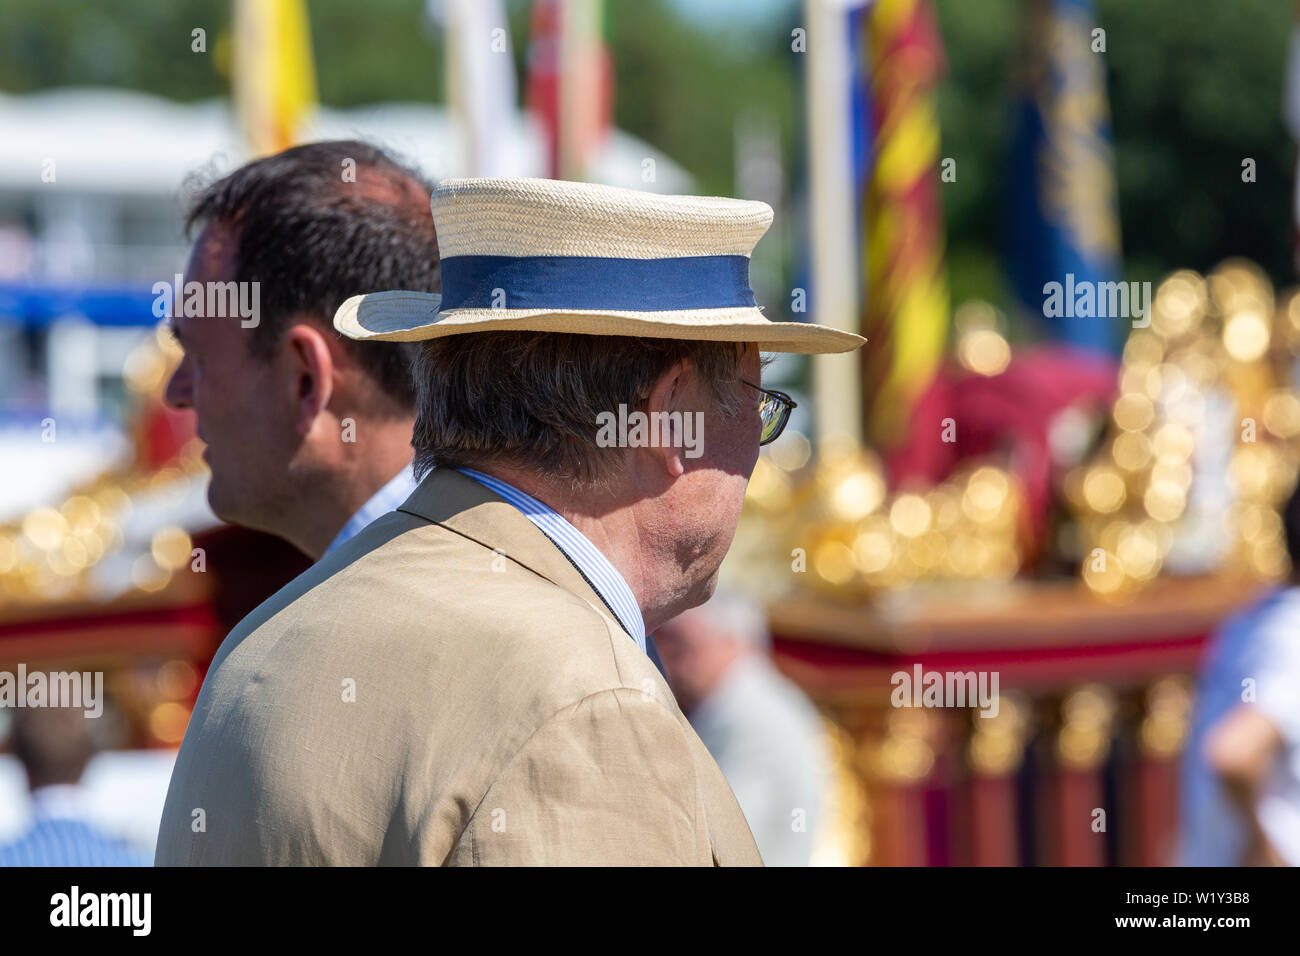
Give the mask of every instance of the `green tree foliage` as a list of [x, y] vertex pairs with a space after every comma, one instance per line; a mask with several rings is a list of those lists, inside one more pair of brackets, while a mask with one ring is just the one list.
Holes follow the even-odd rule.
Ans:
[[[1153, 279], [1176, 267], [1207, 268], [1237, 253], [1258, 261], [1279, 284], [1292, 281], [1290, 224], [1295, 150], [1281, 120], [1281, 87], [1295, 4], [1269, 0], [1097, 0], [1098, 24], [1107, 30], [1107, 64], [1126, 270], [1130, 278]], [[615, 122], [673, 157], [693, 174], [701, 191], [727, 193], [734, 191], [733, 123], [746, 110], [766, 111], [779, 122], [790, 170], [801, 168], [802, 57], [790, 52], [790, 29], [803, 21], [799, 2], [768, 3], [763, 13], [736, 23], [683, 17], [670, 0], [610, 0], [607, 32], [616, 62]], [[139, 89], [182, 101], [224, 95], [229, 85], [229, 0], [188, 0], [184, 3], [5, 0], [0, 6], [0, 91], [13, 94], [66, 85], [108, 85]], [[1020, 30], [1022, 0], [934, 0], [950, 66], [939, 96], [943, 154], [958, 160], [958, 181], [943, 186], [951, 283], [955, 302], [973, 294], [1007, 303], [999, 266], [1006, 182], [1005, 163], [1011, 130], [1010, 75]], [[321, 100], [339, 108], [383, 100], [439, 101], [443, 86], [440, 38], [425, 22], [424, 0], [311, 0], [310, 10]], [[509, 11], [517, 65], [523, 78], [529, 13], [525, 0], [509, 0]], [[191, 52], [191, 30], [206, 29], [208, 53]], [[1242, 159], [1256, 161], [1256, 183], [1241, 182]]]
[[[1098, 25], [1105, 29], [1107, 67], [1125, 271], [1130, 279], [1155, 280], [1177, 267], [1207, 270], [1229, 255], [1243, 255], [1260, 263], [1277, 283], [1293, 283], [1290, 231], [1295, 150], [1281, 119], [1281, 98], [1287, 43], [1295, 18], [1294, 5], [1270, 0], [1235, 0], [1231, 5], [1205, 0], [1098, 0]], [[943, 187], [954, 301], [977, 294], [1006, 304], [1008, 295], [995, 264], [1002, 236], [1002, 211], [1009, 188], [1004, 163], [1012, 132], [1011, 73], [1020, 35], [1021, 0], [937, 0], [936, 6], [950, 67], [939, 97], [944, 155], [958, 157], [959, 179]], [[1242, 182], [1242, 159], [1256, 160], [1256, 182]]]
[[796, 61], [790, 50], [789, 29], [782, 18], [764, 17], [758, 25], [712, 26], [709, 33], [680, 18], [664, 0], [610, 3], [609, 41], [616, 61], [615, 123], [662, 150], [693, 174], [701, 191], [728, 195], [734, 191], [733, 129], [738, 116], [755, 109], [769, 114], [780, 124], [788, 157], [804, 145], [794, 142], [794, 110], [803, 108]]

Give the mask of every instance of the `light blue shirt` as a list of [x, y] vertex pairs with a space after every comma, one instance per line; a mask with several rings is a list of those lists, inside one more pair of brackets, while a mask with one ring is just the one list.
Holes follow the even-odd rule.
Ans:
[[358, 510], [339, 532], [326, 549], [326, 554], [349, 540], [375, 520], [383, 515], [395, 510], [408, 498], [418, 485], [413, 473], [412, 466], [408, 465], [381, 488]]
[[1282, 587], [1253, 603], [1223, 624], [1210, 643], [1198, 687], [1192, 731], [1183, 759], [1180, 864], [1196, 866], [1239, 866], [1246, 844], [1246, 831], [1238, 812], [1202, 754], [1208, 733], [1219, 720], [1246, 701], [1256, 706], [1276, 727], [1284, 742], [1278, 761], [1261, 789], [1256, 810], [1259, 823], [1270, 842], [1290, 866], [1300, 865], [1300, 691], [1300, 587]]
[[635, 598], [625, 580], [603, 554], [575, 527], [546, 504], [501, 480], [474, 470], [462, 468], [458, 470], [486, 487], [514, 506], [566, 554], [614, 613], [624, 628], [642, 650], [659, 666], [657, 655], [648, 649], [643, 617]]
[[150, 866], [152, 861], [145, 852], [107, 833], [91, 820], [86, 798], [80, 787], [73, 785], [51, 785], [32, 791], [32, 824], [24, 834], [13, 842], [0, 846], [0, 867], [87, 867]]

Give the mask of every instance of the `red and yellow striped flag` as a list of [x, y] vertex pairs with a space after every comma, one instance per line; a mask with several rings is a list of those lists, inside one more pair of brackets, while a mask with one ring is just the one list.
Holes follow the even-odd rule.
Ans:
[[862, 332], [872, 344], [861, 352], [864, 364], [864, 421], [869, 440], [891, 445], [906, 426], [914, 400], [930, 381], [942, 357], [949, 323], [949, 297], [944, 269], [942, 208], [939, 196], [939, 133], [935, 89], [945, 68], [942, 46], [929, 0], [877, 0], [862, 21], [866, 36], [860, 48], [869, 50], [870, 104], [873, 116], [871, 176], [864, 193], [864, 238], [862, 250], [866, 280]]

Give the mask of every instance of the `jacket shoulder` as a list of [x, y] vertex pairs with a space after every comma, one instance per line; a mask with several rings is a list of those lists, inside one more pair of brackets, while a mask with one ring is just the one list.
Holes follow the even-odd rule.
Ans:
[[[449, 853], [484, 794], [526, 742], [560, 712], [607, 690], [658, 693], [671, 714], [677, 706], [657, 669], [610, 615], [528, 569], [444, 527], [398, 512], [382, 518], [259, 607], [228, 637], [204, 684], [178, 758], [159, 840], [159, 861], [439, 862]], [[189, 814], [201, 806], [227, 823], [198, 837], [191, 835]]]
[[448, 861], [454, 865], [707, 865], [712, 862], [705, 809], [688, 737], [674, 715], [655, 695], [621, 687], [598, 691], [557, 711], [531, 734], [501, 768], [468, 821]]

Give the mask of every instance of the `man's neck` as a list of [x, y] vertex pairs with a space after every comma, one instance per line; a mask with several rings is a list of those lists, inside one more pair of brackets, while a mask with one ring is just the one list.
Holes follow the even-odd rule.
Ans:
[[86, 816], [89, 809], [86, 792], [77, 782], [69, 781], [29, 783], [31, 801], [34, 813], [39, 816], [77, 818]]
[[592, 543], [621, 575], [631, 591], [641, 611], [647, 634], [664, 621], [658, 612], [658, 593], [653, 586], [658, 581], [648, 571], [646, 555], [646, 538], [639, 515], [631, 503], [620, 501], [603, 491], [583, 491], [580, 495], [565, 487], [544, 480], [534, 474], [494, 462], [473, 468], [507, 483], [544, 503], [571, 524]]
[[358, 432], [366, 434], [366, 442], [353, 445], [342, 464], [319, 476], [316, 489], [305, 491], [295, 503], [302, 506], [295, 516], [292, 530], [282, 535], [314, 561], [319, 559], [347, 523], [377, 493], [404, 469], [410, 466], [413, 455], [409, 442], [412, 423], [400, 421], [392, 424], [367, 422], [357, 426]]

